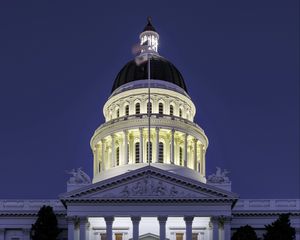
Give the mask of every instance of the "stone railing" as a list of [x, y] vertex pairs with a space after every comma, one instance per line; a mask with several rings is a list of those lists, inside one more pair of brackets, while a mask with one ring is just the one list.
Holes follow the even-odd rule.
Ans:
[[233, 212], [238, 211], [261, 211], [259, 210], [267, 211], [280, 210], [278, 211], [300, 212], [300, 199], [240, 199], [236, 204], [233, 210]]
[[57, 200], [49, 199], [42, 200], [36, 199], [17, 200], [9, 199], [4, 200], [0, 199], [0, 211], [37, 211], [44, 205], [53, 207], [54, 212], [55, 211], [65, 211], [65, 208], [61, 202], [62, 201]]

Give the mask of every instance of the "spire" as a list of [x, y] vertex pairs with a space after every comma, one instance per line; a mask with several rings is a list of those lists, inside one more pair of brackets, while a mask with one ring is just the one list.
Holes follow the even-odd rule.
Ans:
[[151, 31], [156, 32], [156, 31], [152, 24], [152, 19], [149, 15], [147, 18], [147, 24], [144, 28], [143, 30], [144, 32], [147, 31]]
[[159, 35], [156, 31], [152, 24], [152, 20], [151, 17], [147, 17], [147, 23], [143, 30], [143, 31], [140, 35], [140, 45], [145, 45], [149, 46], [149, 49], [154, 50], [152, 51], [158, 52], [158, 45]]

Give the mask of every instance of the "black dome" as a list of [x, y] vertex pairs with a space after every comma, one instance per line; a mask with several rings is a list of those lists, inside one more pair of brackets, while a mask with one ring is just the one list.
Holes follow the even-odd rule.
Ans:
[[[160, 57], [155, 57], [150, 60], [151, 74], [151, 79], [167, 81], [168, 82], [175, 84], [183, 89], [187, 92], [186, 86], [183, 78], [181, 74], [174, 65], [165, 59]], [[147, 62], [144, 63], [138, 66], [133, 59], [125, 65], [118, 74], [115, 80], [112, 88], [112, 92], [124, 84], [138, 80], [144, 80], [148, 79]]]

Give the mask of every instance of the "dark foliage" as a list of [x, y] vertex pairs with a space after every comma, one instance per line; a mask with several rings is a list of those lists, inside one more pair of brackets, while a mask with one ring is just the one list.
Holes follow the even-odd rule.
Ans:
[[257, 236], [254, 230], [251, 226], [247, 225], [246, 225], [237, 229], [237, 230], [233, 235], [231, 239], [234, 240], [258, 240]]
[[36, 221], [32, 226], [30, 234], [32, 240], [56, 240], [58, 236], [61, 231], [58, 227], [57, 219], [56, 216], [53, 211], [52, 207], [48, 206], [44, 206], [39, 210], [38, 215], [38, 217]]
[[264, 234], [264, 240], [294, 240], [295, 238], [295, 230], [292, 226], [291, 228], [290, 220], [289, 218], [290, 214], [281, 214], [278, 219], [269, 225], [266, 225], [266, 234]]

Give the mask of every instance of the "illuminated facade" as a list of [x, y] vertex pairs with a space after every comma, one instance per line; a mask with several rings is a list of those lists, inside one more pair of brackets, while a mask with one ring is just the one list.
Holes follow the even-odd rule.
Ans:
[[[220, 169], [214, 174], [207, 176], [205, 168], [208, 139], [201, 127], [194, 122], [196, 108], [189, 95], [182, 76], [175, 66], [157, 53], [159, 36], [149, 20], [140, 37], [141, 55], [151, 57], [149, 66], [147, 61], [136, 64], [135, 60], [129, 62], [121, 69], [114, 82], [111, 94], [103, 108], [105, 122], [96, 129], [90, 143], [93, 154], [93, 176], [92, 180], [80, 169], [71, 171], [72, 176], [68, 182], [68, 191], [60, 196], [60, 200], [0, 200], [0, 240], [13, 240], [29, 239], [29, 230], [36, 217], [36, 213], [43, 204], [53, 206], [59, 220], [59, 225], [64, 230], [59, 239], [80, 240], [127, 240], [131, 239], [156, 240], [229, 240], [232, 232], [239, 227], [248, 224], [252, 225], [261, 236], [265, 224], [275, 220], [281, 212], [291, 212], [292, 224], [296, 227], [298, 240], [300, 225], [300, 201], [296, 199], [238, 199], [237, 195], [231, 192], [231, 183], [227, 176], [227, 172]], [[150, 66], [150, 79], [148, 80], [148, 71]]]

